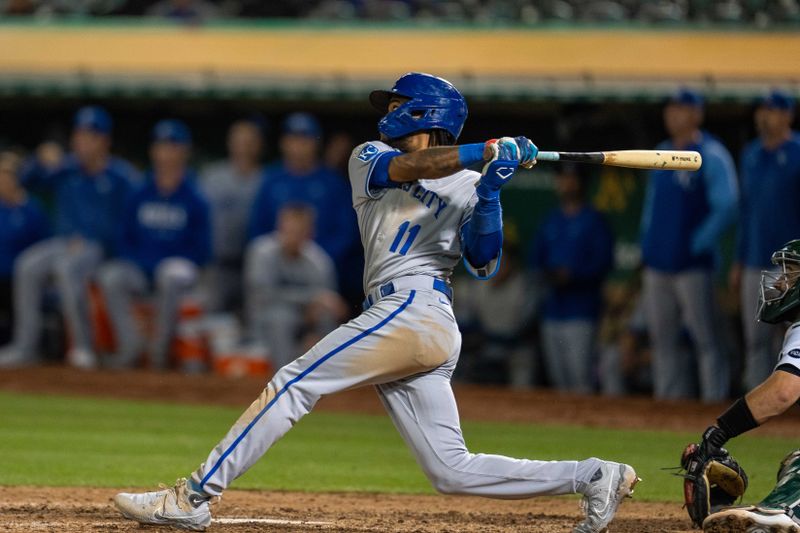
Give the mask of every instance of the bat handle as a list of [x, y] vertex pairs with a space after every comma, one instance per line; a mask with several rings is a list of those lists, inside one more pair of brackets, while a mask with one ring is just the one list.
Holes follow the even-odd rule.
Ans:
[[559, 152], [551, 151], [539, 151], [536, 157], [537, 161], [547, 161], [556, 162], [560, 160], [560, 156]]

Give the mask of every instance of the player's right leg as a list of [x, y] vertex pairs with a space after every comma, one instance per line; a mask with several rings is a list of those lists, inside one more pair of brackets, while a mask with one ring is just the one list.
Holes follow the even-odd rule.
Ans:
[[12, 343], [0, 350], [0, 366], [14, 366], [35, 363], [38, 359], [37, 347], [40, 336], [42, 321], [41, 310], [43, 294], [49, 277], [53, 272], [57, 260], [65, 254], [67, 244], [65, 239], [57, 237], [38, 242], [27, 249], [17, 258], [14, 267], [13, 294], [15, 323]]
[[674, 276], [649, 269], [645, 269], [643, 276], [643, 290], [642, 294], [648, 331], [652, 345], [652, 364], [654, 396], [660, 399], [690, 398], [693, 392], [691, 375], [686, 373], [689, 367], [688, 354], [680, 345], [682, 324], [680, 309], [675, 293], [673, 280]]
[[754, 506], [744, 506], [728, 508], [708, 516], [703, 523], [703, 530], [707, 533], [734, 533], [738, 532], [753, 533], [800, 533], [800, 449], [792, 452], [782, 460], [778, 473], [778, 482], [771, 492], [760, 502]]
[[728, 360], [724, 355], [716, 326], [717, 308], [714, 296], [714, 284], [712, 271], [699, 269], [677, 274], [675, 287], [685, 318], [685, 324], [691, 335], [696, 348], [699, 366], [700, 395], [702, 400], [706, 402], [720, 401], [727, 398], [729, 390], [729, 367]]
[[[208, 515], [206, 511], [194, 516], [192, 509], [207, 509], [207, 499], [221, 494], [231, 483], [248, 469], [301, 418], [310, 411], [321, 396], [361, 385], [386, 382], [429, 370], [442, 364], [452, 351], [455, 335], [448, 331], [436, 330], [437, 324], [431, 320], [429, 301], [440, 296], [425, 295], [425, 291], [401, 291], [384, 298], [358, 317], [336, 329], [305, 354], [279, 370], [259, 396], [241, 416], [198, 469], [191, 476], [187, 490], [179, 483], [175, 487], [154, 493], [117, 495], [114, 503], [126, 517], [145, 523], [181, 525], [183, 519], [201, 527]], [[164, 522], [164, 503], [180, 500], [180, 504], [172, 505], [167, 515], [172, 522]], [[186, 505], [193, 497], [197, 503], [190, 508]]]

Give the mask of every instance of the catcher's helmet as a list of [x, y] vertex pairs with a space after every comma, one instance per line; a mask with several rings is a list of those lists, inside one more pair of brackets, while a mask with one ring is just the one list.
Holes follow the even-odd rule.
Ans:
[[[415, 132], [438, 129], [443, 130], [451, 135], [453, 143], [459, 137], [468, 114], [466, 101], [457, 89], [448, 81], [429, 74], [412, 72], [404, 75], [397, 80], [391, 90], [376, 90], [371, 92], [369, 98], [371, 104], [385, 115], [378, 123], [378, 130], [390, 139], [396, 139]], [[393, 96], [401, 96], [410, 99], [391, 112], [387, 113], [388, 105]]]
[[772, 263], [781, 268], [777, 271], [762, 271], [758, 315], [760, 321], [770, 323], [777, 323], [789, 320], [793, 320], [800, 310], [800, 248], [800, 239], [794, 239], [772, 254]]

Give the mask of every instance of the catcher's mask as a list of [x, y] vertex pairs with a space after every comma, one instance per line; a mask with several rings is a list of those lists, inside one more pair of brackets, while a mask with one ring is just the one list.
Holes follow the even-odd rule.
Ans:
[[[378, 124], [378, 130], [389, 139], [396, 139], [419, 131], [441, 130], [447, 133], [452, 145], [456, 141], [462, 130], [468, 114], [466, 101], [459, 91], [448, 81], [429, 74], [412, 72], [404, 75], [397, 80], [391, 90], [376, 90], [371, 92], [369, 99], [374, 108], [385, 114]], [[387, 112], [389, 102], [393, 96], [401, 96], [408, 99], [391, 112]]]
[[773, 253], [771, 260], [773, 264], [779, 267], [777, 271], [762, 271], [761, 278], [759, 304], [757, 316], [760, 321], [768, 323], [776, 323], [794, 319], [800, 309], [800, 257], [800, 238], [789, 242], [780, 249]]

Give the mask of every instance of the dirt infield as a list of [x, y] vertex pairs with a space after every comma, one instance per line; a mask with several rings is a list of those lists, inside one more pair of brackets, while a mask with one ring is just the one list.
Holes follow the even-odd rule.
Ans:
[[[213, 509], [215, 521], [210, 531], [235, 533], [291, 531], [360, 532], [462, 532], [466, 533], [519, 532], [560, 533], [569, 532], [581, 515], [577, 499], [536, 499], [517, 501], [503, 501], [462, 497], [387, 495], [356, 493], [319, 494], [239, 491], [231, 490]], [[113, 489], [0, 487], [0, 530], [10, 533], [33, 532], [155, 532], [168, 529], [154, 527], [142, 527], [119, 517], [109, 499], [116, 493]], [[690, 524], [679, 507], [674, 504], [642, 503], [628, 500], [621, 508], [612, 528], [614, 533], [636, 533], [651, 532], [688, 533]]]
[[[419, 496], [352, 493], [320, 494], [232, 490], [216, 506], [212, 531], [227, 532], [309, 531], [452, 532], [567, 532], [581, 517], [577, 498], [539, 499], [507, 501], [447, 496]], [[465, 419], [570, 424], [625, 428], [651, 428], [701, 431], [723, 408], [719, 405], [701, 405], [689, 402], [655, 402], [647, 398], [607, 398], [563, 395], [548, 391], [515, 391], [462, 385], [455, 387], [461, 414]], [[0, 371], [0, 390], [9, 391], [171, 401], [187, 403], [221, 404], [245, 407], [262, 390], [264, 382], [254, 379], [231, 380], [214, 376], [188, 376], [139, 372], [83, 372], [57, 367]], [[65, 531], [80, 533], [106, 531], [132, 532], [139, 531], [157, 532], [162, 528], [144, 528], [121, 519], [110, 504], [115, 489], [0, 487], [0, 531], [11, 533]], [[687, 533], [692, 530], [684, 512], [678, 505], [627, 500], [611, 528], [614, 533]], [[383, 409], [372, 390], [367, 388], [334, 395], [321, 401], [318, 408], [325, 410], [383, 414]], [[774, 435], [797, 435], [800, 431], [800, 417], [796, 411], [756, 432]]]

